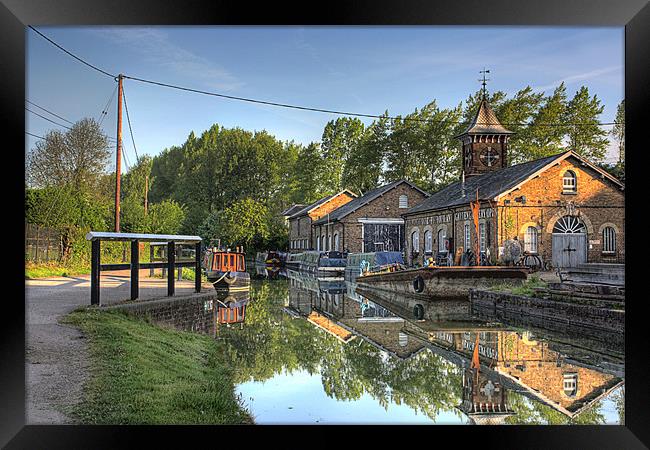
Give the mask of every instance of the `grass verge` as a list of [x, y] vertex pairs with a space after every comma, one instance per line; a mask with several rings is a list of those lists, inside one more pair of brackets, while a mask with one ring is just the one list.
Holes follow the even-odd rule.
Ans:
[[88, 339], [91, 356], [91, 377], [85, 387], [83, 401], [69, 413], [83, 424], [230, 424], [253, 423], [252, 418], [235, 395], [231, 373], [227, 362], [219, 357], [223, 352], [215, 340], [207, 336], [160, 327], [117, 311], [104, 311], [93, 309], [83, 309], [72, 312], [62, 320], [79, 328]]
[[513, 284], [505, 282], [493, 285], [488, 289], [492, 291], [511, 293], [517, 295], [535, 296], [536, 293], [535, 288], [547, 287], [547, 283], [536, 276], [531, 276], [524, 282], [520, 284]]
[[41, 263], [37, 264], [31, 263], [26, 263], [25, 268], [25, 278], [30, 279], [45, 278], [55, 276], [71, 276], [90, 273], [90, 267], [80, 266], [65, 266], [53, 263]]

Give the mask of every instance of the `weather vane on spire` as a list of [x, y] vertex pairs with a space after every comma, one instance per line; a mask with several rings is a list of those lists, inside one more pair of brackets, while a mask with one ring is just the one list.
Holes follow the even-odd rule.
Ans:
[[487, 70], [484, 68], [485, 69], [479, 72], [483, 74], [483, 78], [478, 80], [481, 81], [482, 87], [483, 98], [486, 98], [486, 89], [487, 81], [490, 81], [490, 79], [486, 79], [485, 76], [488, 73], [490, 73], [490, 70]]

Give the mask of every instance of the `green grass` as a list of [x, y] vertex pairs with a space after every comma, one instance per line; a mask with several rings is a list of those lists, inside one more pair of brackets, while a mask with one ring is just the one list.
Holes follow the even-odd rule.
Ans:
[[90, 267], [80, 266], [65, 266], [53, 263], [41, 263], [37, 264], [31, 263], [26, 263], [25, 268], [25, 279], [32, 279], [45, 278], [55, 276], [70, 276], [90, 273]]
[[215, 340], [207, 336], [160, 327], [115, 311], [89, 309], [76, 310], [64, 318], [64, 322], [79, 327], [88, 339], [91, 356], [91, 377], [85, 387], [83, 401], [68, 412], [83, 424], [237, 424], [254, 422], [249, 413], [242, 407], [240, 401], [235, 395], [231, 372], [226, 361], [221, 357], [224, 353]]
[[[195, 272], [194, 268], [184, 267], [182, 267], [182, 279], [194, 281], [195, 279]], [[154, 271], [153, 279], [154, 278], [163, 278], [162, 273], [162, 271], [158, 269]], [[202, 275], [204, 281], [205, 279], [206, 281], [205, 275]], [[165, 279], [167, 277], [166, 273], [165, 275]]]
[[493, 285], [488, 289], [493, 291], [504, 292], [519, 295], [534, 296], [536, 292], [535, 292], [534, 288], [546, 287], [547, 283], [536, 276], [532, 276], [524, 282], [520, 284], [513, 284], [505, 282]]

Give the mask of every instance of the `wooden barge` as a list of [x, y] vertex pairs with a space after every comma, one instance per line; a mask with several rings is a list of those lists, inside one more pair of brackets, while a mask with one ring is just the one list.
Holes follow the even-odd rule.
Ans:
[[441, 267], [427, 267], [401, 270], [391, 269], [377, 273], [367, 272], [355, 279], [359, 287], [365, 289], [378, 289], [423, 299], [440, 299], [461, 298], [468, 299], [470, 289], [487, 288], [498, 282], [521, 283], [527, 279], [528, 268], [493, 266], [443, 266]]
[[250, 276], [246, 270], [245, 259], [245, 253], [238, 248], [234, 251], [212, 248], [207, 250], [204, 263], [207, 279], [212, 283], [215, 289], [220, 292], [228, 292], [241, 291], [250, 289]]

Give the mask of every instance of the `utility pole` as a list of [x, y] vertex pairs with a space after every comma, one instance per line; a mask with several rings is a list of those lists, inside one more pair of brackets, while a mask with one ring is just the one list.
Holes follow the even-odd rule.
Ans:
[[122, 95], [123, 97], [122, 88], [123, 75], [119, 74], [117, 78], [118, 83], [117, 108], [117, 134], [116, 157], [116, 178], [115, 201], [115, 232], [120, 232], [120, 196], [121, 162], [122, 140]]

